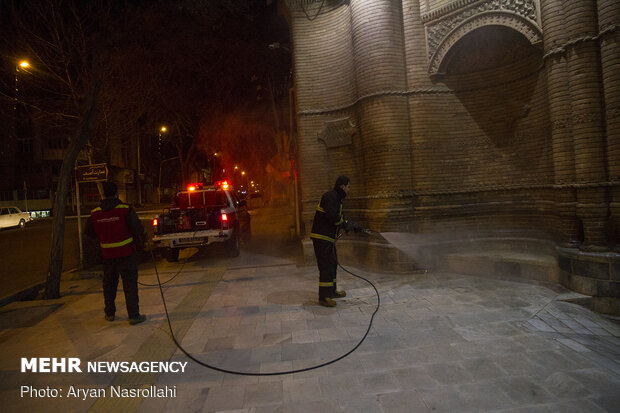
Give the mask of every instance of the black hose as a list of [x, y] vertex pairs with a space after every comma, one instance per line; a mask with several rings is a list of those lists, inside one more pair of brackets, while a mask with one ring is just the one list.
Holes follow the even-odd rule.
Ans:
[[320, 368], [334, 363], [352, 354], [364, 341], [368, 335], [373, 323], [374, 318], [380, 307], [380, 296], [378, 291], [374, 284], [369, 280], [350, 271], [338, 264], [344, 271], [356, 277], [365, 281], [373, 287], [377, 297], [377, 304], [375, 309], [371, 316], [368, 327], [364, 335], [358, 343], [350, 350], [344, 354], [332, 360], [316, 365], [304, 368], [279, 372], [263, 373], [245, 372], [226, 369], [211, 365], [199, 360], [184, 349], [178, 341], [173, 331], [169, 314], [164, 294], [160, 280], [154, 255], [151, 249], [151, 254], [153, 261], [164, 308], [171, 337], [178, 349], [182, 352], [190, 359], [200, 365], [217, 371], [231, 374], [247, 376], [271, 376], [291, 374], [304, 372]]
[[[151, 284], [143, 283], [138, 281], [138, 284], [144, 286], [151, 287], [164, 285], [170, 282], [176, 278], [181, 272], [183, 268], [185, 265], [186, 261], [184, 261], [180, 268], [177, 271], [171, 278], [162, 283], [161, 283], [159, 279], [159, 275], [157, 275], [158, 283], [156, 284]], [[157, 269], [156, 267], [154, 255], [152, 249], [150, 252], [152, 257], [156, 272], [157, 274]]]

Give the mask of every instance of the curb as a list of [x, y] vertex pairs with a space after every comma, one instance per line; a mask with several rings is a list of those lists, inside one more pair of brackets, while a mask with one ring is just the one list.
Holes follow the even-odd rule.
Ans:
[[[27, 301], [35, 298], [39, 291], [45, 287], [46, 281], [36, 283], [24, 288], [20, 291], [8, 295], [0, 298], [0, 308], [17, 301]], [[79, 273], [78, 268], [71, 268], [61, 273], [61, 282], [77, 279], [93, 278], [97, 275], [95, 270], [93, 274], [88, 274], [91, 276], [80, 276], [76, 277], [69, 274]]]
[[45, 286], [46, 282], [39, 282], [28, 287], [20, 291], [4, 297], [0, 298], [0, 307], [3, 307], [13, 302], [18, 301], [23, 301], [29, 297], [33, 297]]

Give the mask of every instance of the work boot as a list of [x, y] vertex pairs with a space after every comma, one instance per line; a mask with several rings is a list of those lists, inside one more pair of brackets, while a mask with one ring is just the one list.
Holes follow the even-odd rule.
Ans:
[[319, 298], [319, 304], [328, 307], [333, 307], [337, 305], [337, 303], [332, 299], [328, 297], [324, 297], [326, 298]]
[[346, 297], [346, 292], [344, 290], [340, 290], [340, 291], [337, 290], [333, 292], [332, 298], [341, 298]]
[[141, 314], [140, 313], [137, 317], [129, 319], [129, 324], [131, 325], [135, 325], [143, 322], [146, 320], [146, 316]]
[[114, 315], [105, 315], [105, 320], [106, 320], [110, 322], [114, 321], [115, 317]]

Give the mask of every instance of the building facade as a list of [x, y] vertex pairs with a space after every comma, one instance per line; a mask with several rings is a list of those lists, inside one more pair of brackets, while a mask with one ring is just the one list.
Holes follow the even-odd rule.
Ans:
[[[351, 177], [353, 192], [346, 209], [351, 217], [378, 231], [515, 234], [535, 231], [554, 242], [563, 283], [585, 293], [620, 296], [620, 266], [618, 258], [620, 235], [620, 52], [619, 48], [620, 2], [613, 0], [290, 0], [286, 2], [292, 39], [298, 127], [303, 220], [308, 228], [321, 195], [341, 173]], [[387, 246], [380, 246], [377, 255], [385, 254]], [[584, 261], [589, 269], [576, 271]]]

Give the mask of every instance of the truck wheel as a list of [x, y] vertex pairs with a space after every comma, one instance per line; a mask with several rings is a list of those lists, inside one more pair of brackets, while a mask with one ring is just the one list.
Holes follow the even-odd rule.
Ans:
[[179, 255], [180, 249], [176, 248], [168, 248], [165, 255], [166, 255], [166, 260], [169, 262], [178, 262]]
[[233, 235], [230, 241], [229, 240], [228, 250], [229, 254], [231, 257], [235, 257], [239, 256], [240, 252], [240, 245], [239, 234], [238, 230], [235, 230]]

